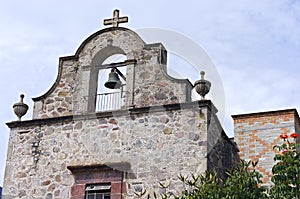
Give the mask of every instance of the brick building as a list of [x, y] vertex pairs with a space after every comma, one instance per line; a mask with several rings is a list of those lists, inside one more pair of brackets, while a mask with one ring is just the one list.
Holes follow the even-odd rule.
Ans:
[[299, 116], [296, 109], [288, 109], [286, 110], [281, 110], [265, 112], [253, 113], [246, 114], [234, 115], [232, 117], [234, 121], [234, 139], [239, 149], [239, 154], [241, 159], [258, 161], [258, 164], [256, 168], [263, 176], [263, 183], [270, 184], [270, 179], [272, 175], [272, 168], [274, 164], [274, 156], [276, 152], [272, 150], [273, 146], [282, 142], [279, 136], [282, 134], [290, 135], [290, 134], [299, 132], [300, 123]]

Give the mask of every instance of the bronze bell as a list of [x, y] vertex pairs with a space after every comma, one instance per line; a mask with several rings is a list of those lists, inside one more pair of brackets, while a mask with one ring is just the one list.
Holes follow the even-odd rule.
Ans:
[[114, 69], [113, 68], [109, 74], [109, 77], [107, 82], [103, 85], [106, 87], [110, 89], [118, 89], [122, 86], [122, 82], [121, 82], [119, 77], [117, 73], [116, 73]]

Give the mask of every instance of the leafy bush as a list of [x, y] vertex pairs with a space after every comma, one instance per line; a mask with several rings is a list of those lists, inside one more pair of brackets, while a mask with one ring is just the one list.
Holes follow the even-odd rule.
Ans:
[[277, 149], [280, 153], [275, 155], [274, 160], [278, 162], [274, 165], [272, 169], [273, 175], [272, 179], [271, 179], [274, 184], [270, 190], [270, 198], [276, 198], [295, 199], [300, 198], [300, 155], [299, 150], [297, 150], [298, 145], [297, 145], [296, 141], [298, 137], [298, 134], [294, 133], [289, 136], [294, 140], [290, 141], [287, 135], [281, 135], [280, 138], [283, 139], [283, 144], [274, 146], [274, 149]]
[[[206, 172], [198, 176], [192, 175], [189, 178], [181, 175], [177, 176], [185, 186], [185, 190], [178, 195], [166, 191], [170, 184], [170, 182], [165, 184], [160, 184], [165, 191], [165, 192], [159, 195], [154, 193], [153, 197], [165, 199], [169, 198], [180, 199], [264, 199], [268, 198], [273, 199], [300, 199], [300, 152], [296, 149], [300, 147], [296, 142], [299, 136], [298, 134], [294, 133], [289, 136], [287, 135], [279, 135], [283, 142], [281, 145], [277, 145], [272, 148], [280, 152], [274, 156], [275, 165], [272, 167], [273, 176], [270, 180], [274, 183], [268, 190], [266, 186], [260, 186], [262, 175], [254, 169], [258, 162], [248, 161], [250, 162], [241, 162], [238, 166], [227, 172], [228, 177], [225, 179], [218, 178], [217, 174]], [[137, 196], [142, 197], [147, 194], [145, 189], [143, 192], [137, 194]], [[289, 137], [294, 140], [290, 142]], [[147, 198], [152, 198], [149, 194]]]
[[[217, 199], [221, 198], [226, 199], [254, 199], [267, 198], [265, 186], [258, 186], [261, 181], [262, 175], [254, 170], [256, 169], [248, 170], [252, 162], [253, 168], [256, 166], [257, 162], [253, 162], [250, 161], [246, 163], [242, 161], [238, 166], [227, 172], [228, 176], [225, 180], [221, 179], [215, 174], [208, 172], [196, 176], [192, 174], [190, 178], [180, 175], [178, 177], [182, 182], [185, 186], [187, 188], [178, 195], [170, 192], [166, 192], [159, 195], [154, 193], [153, 197], [148, 194], [148, 198], [159, 198], [165, 199], [169, 198], [180, 199]], [[166, 185], [160, 184], [162, 188], [166, 190], [170, 183]], [[137, 193], [135, 194], [140, 197], [147, 193], [144, 190], [143, 194]]]
[[[225, 180], [218, 178], [215, 174], [206, 173], [196, 178], [194, 176], [192, 180], [187, 180], [183, 178], [179, 178], [185, 183], [192, 187], [190, 190], [185, 190], [181, 195], [174, 198], [183, 199], [214, 199], [218, 198], [231, 199], [258, 199], [267, 197], [265, 193], [266, 189], [264, 186], [258, 186], [261, 181], [262, 175], [254, 170], [249, 171], [249, 167], [252, 161], [247, 162], [249, 163], [241, 162], [240, 165], [227, 172], [228, 176]], [[255, 167], [258, 162], [252, 162], [252, 166]]]

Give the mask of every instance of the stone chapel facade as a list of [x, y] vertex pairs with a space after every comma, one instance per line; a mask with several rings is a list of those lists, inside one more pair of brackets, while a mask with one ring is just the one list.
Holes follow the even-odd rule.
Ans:
[[[99, 197], [117, 199], [124, 198], [137, 198], [138, 194], [156, 192], [160, 193], [164, 191], [158, 184], [171, 182], [169, 191], [177, 192], [183, 186], [177, 177], [178, 173], [185, 175], [215, 170], [220, 175], [225, 175], [226, 169], [232, 167], [239, 159], [237, 147], [232, 143], [223, 130], [216, 115], [217, 110], [210, 100], [191, 101], [191, 92], [194, 86], [186, 79], [176, 79], [168, 75], [166, 71], [166, 60], [167, 52], [162, 43], [147, 44], [133, 31], [126, 28], [118, 27], [118, 16], [114, 15], [113, 27], [103, 29], [93, 34], [84, 41], [73, 56], [59, 58], [59, 67], [57, 79], [51, 88], [46, 93], [34, 99], [33, 120], [9, 122], [10, 135], [3, 192], [3, 198], [67, 198], [78, 199]], [[99, 74], [106, 69], [114, 73], [123, 67], [127, 68], [122, 78], [122, 85], [112, 93], [97, 93], [99, 85], [106, 83], [99, 78]], [[126, 56], [126, 60], [117, 63], [103, 64], [104, 60], [115, 54], [121, 54]], [[109, 102], [113, 105], [106, 106]]]
[[[93, 34], [84, 41], [73, 56], [59, 58], [59, 67], [57, 79], [51, 88], [42, 96], [34, 98], [33, 120], [9, 122], [10, 136], [2, 197], [6, 199], [17, 198], [63, 198], [79, 199], [92, 198], [133, 199], [143, 194], [160, 193], [166, 190], [160, 188], [159, 183], [171, 183], [167, 190], [177, 192], [183, 185], [177, 178], [178, 174], [186, 175], [207, 171], [216, 171], [220, 176], [224, 176], [226, 171], [241, 159], [259, 161], [256, 169], [263, 174], [263, 183], [270, 184], [271, 170], [274, 163], [273, 159], [276, 152], [271, 149], [275, 144], [280, 143], [279, 135], [299, 132], [300, 120], [296, 109], [292, 109], [234, 115], [234, 140], [236, 145], [227, 137], [220, 124], [216, 115], [217, 110], [210, 100], [191, 101], [191, 92], [194, 86], [187, 79], [176, 79], [168, 75], [166, 71], [167, 52], [162, 43], [147, 44], [134, 32], [126, 28], [118, 27], [118, 23], [126, 22], [126, 17], [119, 18], [117, 9], [112, 20], [104, 20], [105, 24], [113, 24], [111, 28], [103, 29]], [[110, 79], [119, 86], [109, 92], [99, 93], [99, 86], [105, 83], [99, 76], [104, 70], [111, 70]], [[115, 63], [104, 64], [106, 59], [116, 54], [126, 56], [125, 60]], [[14, 104], [21, 109], [27, 106], [22, 102]], [[121, 76], [121, 80], [116, 77], [116, 72]], [[126, 69], [120, 73], [122, 67]]]

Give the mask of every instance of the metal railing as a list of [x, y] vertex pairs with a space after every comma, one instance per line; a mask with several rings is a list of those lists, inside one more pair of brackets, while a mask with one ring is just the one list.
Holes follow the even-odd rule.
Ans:
[[124, 104], [124, 100], [126, 99], [122, 95], [123, 92], [114, 92], [112, 93], [105, 93], [97, 94], [96, 105], [96, 110], [97, 112], [102, 111], [106, 111], [117, 110], [121, 109]]

